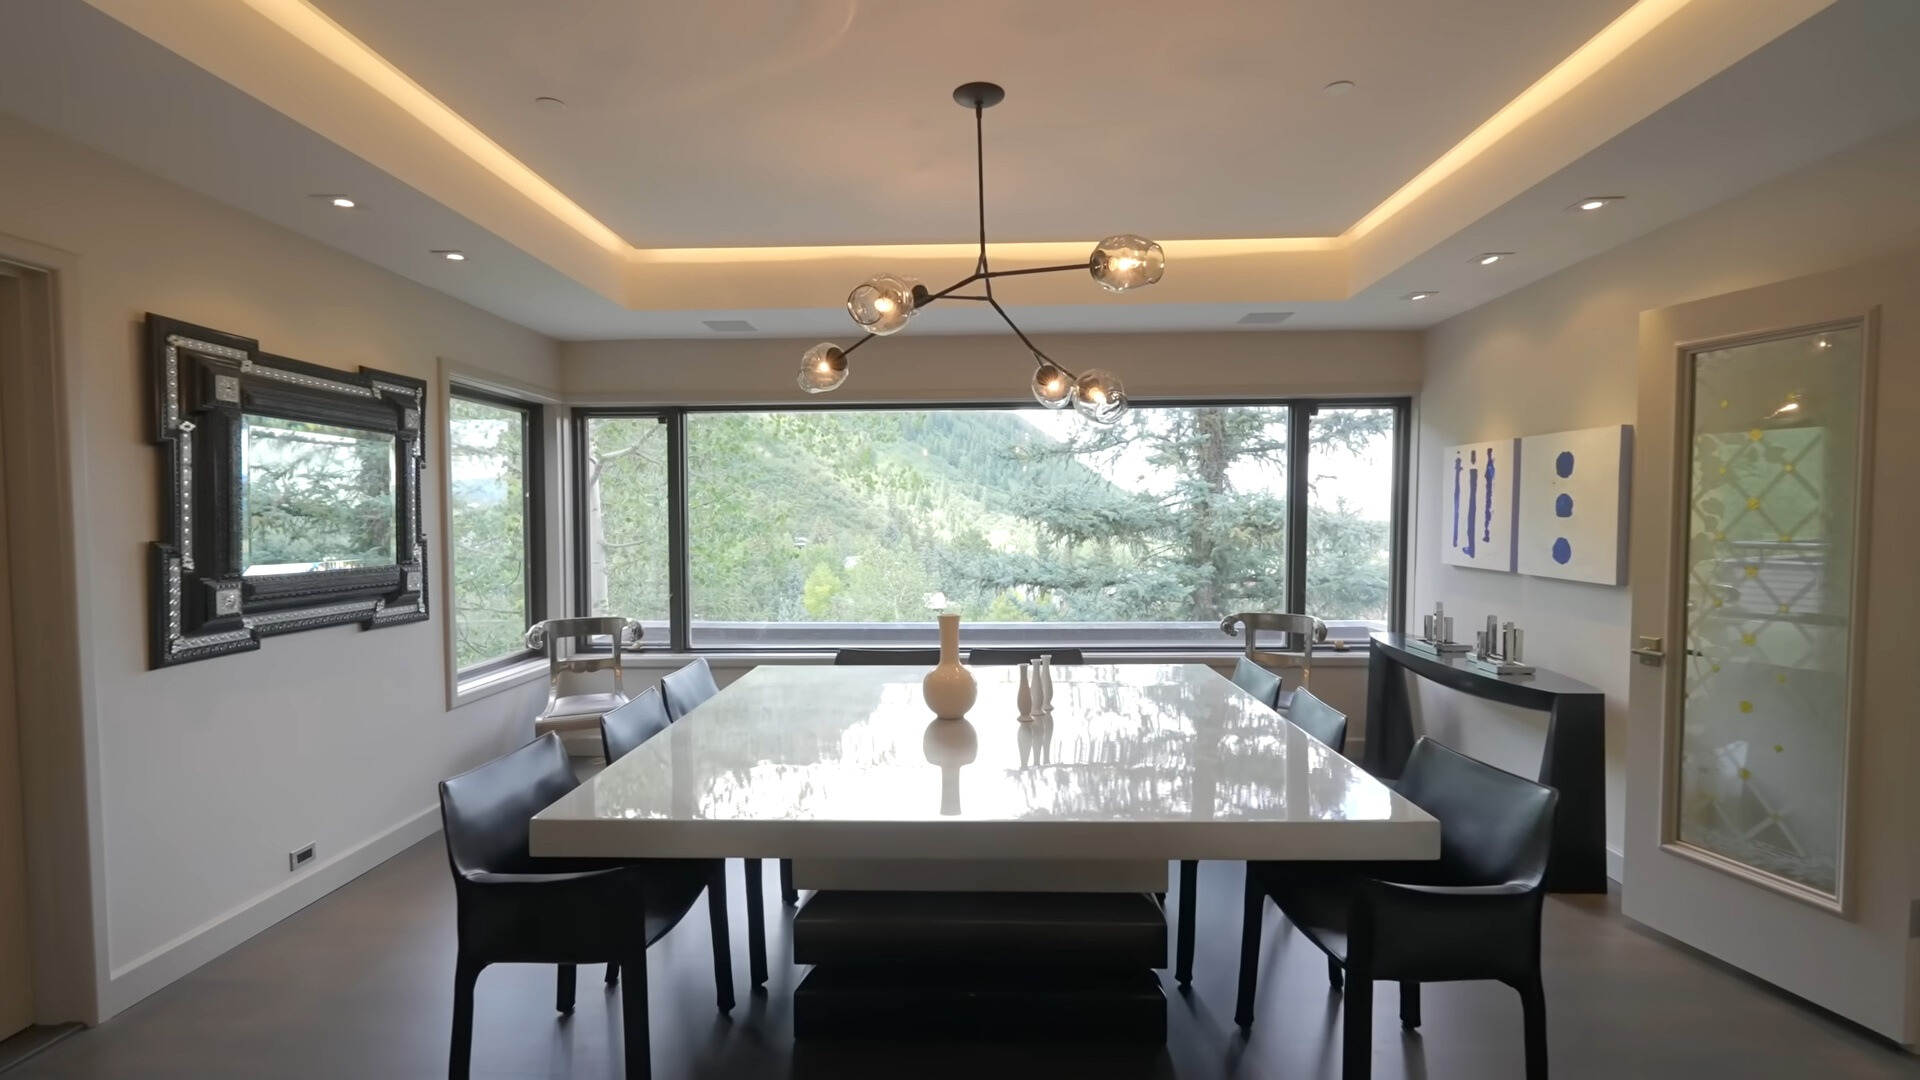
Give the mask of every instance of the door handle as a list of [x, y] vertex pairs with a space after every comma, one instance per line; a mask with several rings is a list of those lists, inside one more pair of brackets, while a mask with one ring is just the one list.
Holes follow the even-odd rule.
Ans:
[[1662, 666], [1665, 658], [1662, 638], [1655, 636], [1643, 636], [1639, 639], [1640, 645], [1629, 651], [1638, 658], [1641, 664], [1649, 666]]

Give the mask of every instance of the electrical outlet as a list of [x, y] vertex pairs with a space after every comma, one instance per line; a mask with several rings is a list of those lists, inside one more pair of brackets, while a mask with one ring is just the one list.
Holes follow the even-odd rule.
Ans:
[[315, 858], [315, 844], [309, 844], [288, 854], [289, 872], [295, 871], [308, 864]]

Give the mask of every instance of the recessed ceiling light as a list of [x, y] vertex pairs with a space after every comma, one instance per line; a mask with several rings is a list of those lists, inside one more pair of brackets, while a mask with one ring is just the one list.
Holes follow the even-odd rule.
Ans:
[[1488, 266], [1498, 262], [1512, 255], [1512, 252], [1487, 252], [1474, 257], [1475, 262], [1482, 266]]
[[1419, 290], [1406, 294], [1402, 299], [1412, 301], [1418, 301], [1427, 299], [1437, 295], [1437, 290]]
[[1589, 196], [1573, 204], [1569, 209], [1580, 211], [1593, 211], [1601, 209], [1614, 202], [1623, 201], [1623, 196]]
[[1322, 93], [1329, 96], [1340, 96], [1351, 92], [1355, 87], [1355, 83], [1348, 80], [1338, 80], [1325, 85], [1322, 89]]
[[356, 207], [357, 203], [353, 198], [342, 194], [324, 193], [310, 196], [310, 198], [323, 202], [333, 207], [341, 209], [351, 209]]
[[431, 253], [450, 261], [464, 261], [467, 257], [463, 252], [456, 250], [446, 250], [435, 250]]
[[534, 99], [534, 104], [543, 109], [557, 111], [566, 108], [566, 102], [556, 97], [550, 96], [539, 96]]

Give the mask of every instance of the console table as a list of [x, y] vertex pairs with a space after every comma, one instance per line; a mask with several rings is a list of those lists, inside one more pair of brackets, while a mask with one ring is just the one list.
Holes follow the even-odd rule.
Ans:
[[1605, 694], [1588, 684], [1542, 669], [1527, 677], [1503, 678], [1471, 669], [1462, 653], [1439, 657], [1408, 647], [1406, 634], [1374, 633], [1370, 645], [1364, 767], [1380, 779], [1398, 779], [1414, 742], [1409, 691], [1402, 670], [1456, 691], [1482, 699], [1547, 712], [1548, 724], [1538, 781], [1560, 792], [1546, 886], [1555, 892], [1605, 892], [1606, 886], [1604, 753]]

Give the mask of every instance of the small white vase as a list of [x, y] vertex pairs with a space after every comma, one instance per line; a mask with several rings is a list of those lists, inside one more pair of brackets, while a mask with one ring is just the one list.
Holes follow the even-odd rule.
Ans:
[[939, 615], [940, 639], [940, 662], [923, 680], [923, 699], [938, 719], [961, 719], [976, 701], [977, 685], [972, 673], [959, 662], [959, 617], [956, 613]]
[[1019, 666], [1018, 677], [1017, 704], [1020, 719], [1024, 721], [1031, 719], [1036, 702], [1035, 688], [1038, 669], [1022, 662]]

